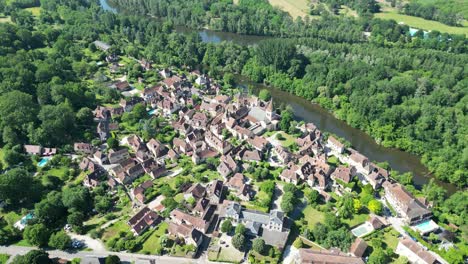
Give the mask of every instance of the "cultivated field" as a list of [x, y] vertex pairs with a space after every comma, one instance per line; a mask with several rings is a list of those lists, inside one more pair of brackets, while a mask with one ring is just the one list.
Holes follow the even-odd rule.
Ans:
[[309, 13], [308, 0], [269, 0], [269, 1], [272, 6], [276, 6], [287, 12], [293, 17], [295, 18], [299, 16], [304, 17]]
[[463, 34], [468, 35], [468, 24], [465, 20], [464, 27], [454, 27], [446, 25], [436, 21], [428, 20], [422, 18], [411, 16], [396, 13], [396, 11], [386, 11], [384, 12], [375, 14], [375, 17], [386, 19], [392, 19], [398, 22], [402, 22], [412, 27], [413, 27], [425, 30], [436, 30], [444, 33], [444, 32], [452, 34]]

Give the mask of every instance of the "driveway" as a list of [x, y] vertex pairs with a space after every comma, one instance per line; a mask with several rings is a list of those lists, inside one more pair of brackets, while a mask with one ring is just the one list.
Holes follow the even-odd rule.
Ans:
[[70, 237], [73, 239], [75, 239], [83, 242], [86, 244], [87, 248], [94, 250], [92, 251], [97, 251], [101, 252], [106, 251], [106, 249], [104, 245], [100, 240], [94, 239], [87, 235], [80, 235], [72, 233], [69, 233]]

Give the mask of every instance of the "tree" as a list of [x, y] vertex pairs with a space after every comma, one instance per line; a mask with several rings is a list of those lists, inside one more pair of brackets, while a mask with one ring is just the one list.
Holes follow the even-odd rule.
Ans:
[[256, 238], [253, 242], [252, 248], [258, 253], [261, 254], [263, 254], [266, 248], [265, 241], [261, 238]]
[[377, 248], [374, 248], [373, 252], [370, 255], [367, 263], [374, 264], [383, 264], [388, 263], [389, 258], [386, 253], [382, 248]]
[[235, 234], [239, 234], [244, 235], [246, 231], [246, 227], [242, 224], [238, 224], [235, 229]]
[[259, 99], [261, 99], [263, 101], [270, 101], [271, 97], [271, 95], [270, 91], [266, 89], [262, 89], [259, 93]]
[[7, 124], [14, 131], [15, 131], [20, 135], [25, 135], [26, 130], [28, 123], [36, 121], [37, 111], [37, 105], [33, 101], [33, 97], [29, 94], [24, 93], [20, 91], [14, 90], [16, 91], [11, 91], [0, 96], [0, 128], [3, 129]]
[[314, 189], [310, 189], [312, 190], [307, 194], [307, 199], [309, 204], [313, 205], [318, 203], [320, 198], [320, 195], [318, 191]]
[[61, 200], [61, 192], [53, 191], [48, 194], [46, 198], [35, 204], [34, 216], [40, 221], [44, 223], [45, 225], [50, 226], [56, 226], [61, 223], [60, 219], [63, 219], [66, 214], [66, 209], [63, 204]]
[[295, 204], [296, 199], [293, 193], [289, 192], [285, 192], [282, 198], [280, 206], [284, 213], [288, 214], [293, 211]]
[[112, 208], [113, 204], [112, 199], [107, 196], [96, 196], [95, 199], [95, 208], [98, 213], [103, 214], [110, 210]]
[[24, 255], [18, 255], [18, 256], [14, 258], [13, 263], [18, 264], [47, 264], [52, 263], [52, 261], [49, 257], [48, 253], [42, 250], [32, 250], [30, 251]]
[[31, 174], [25, 170], [21, 168], [16, 168], [11, 170], [0, 176], [0, 200], [4, 201], [8, 204], [15, 204], [24, 202], [33, 199], [39, 195], [40, 190]]
[[281, 112], [281, 117], [279, 125], [282, 131], [289, 131], [290, 125], [293, 120], [294, 120], [294, 116], [292, 108], [288, 106], [285, 110]]
[[226, 219], [225, 222], [224, 220], [221, 226], [221, 231], [224, 233], [229, 233], [231, 232], [233, 227], [230, 219]]
[[107, 148], [110, 149], [117, 149], [119, 146], [119, 140], [117, 138], [113, 137], [109, 137], [107, 140]]
[[80, 186], [76, 187], [72, 187], [64, 190], [62, 195], [62, 199], [63, 203], [67, 208], [71, 208], [76, 209], [81, 212], [85, 214], [87, 214], [91, 209], [92, 201], [91, 196], [88, 189], [84, 187]]
[[75, 210], [71, 210], [73, 211], [68, 215], [67, 220], [68, 224], [69, 224], [72, 226], [73, 230], [79, 233], [81, 233], [83, 225], [84, 218], [85, 218], [83, 213]]
[[51, 235], [49, 241], [49, 246], [62, 250], [64, 250], [70, 248], [72, 241], [72, 240], [64, 231], [60, 231], [56, 233]]
[[245, 244], [246, 240], [244, 235], [236, 233], [233, 237], [231, 243], [232, 241], [232, 245], [237, 249], [241, 251], [243, 251]]
[[373, 199], [368, 204], [368, 206], [369, 210], [375, 214], [381, 215], [383, 208], [381, 202], [377, 200]]
[[32, 225], [27, 225], [24, 231], [24, 236], [26, 240], [33, 245], [37, 246], [42, 247], [46, 246], [49, 240], [50, 234], [50, 232], [48, 228], [43, 224], [36, 224]]
[[362, 205], [359, 199], [353, 199], [353, 205], [354, 211], [356, 214], [359, 213], [360, 209], [361, 211]]
[[120, 258], [118, 256], [114, 255], [109, 255], [105, 260], [105, 264], [120, 264], [121, 262]]

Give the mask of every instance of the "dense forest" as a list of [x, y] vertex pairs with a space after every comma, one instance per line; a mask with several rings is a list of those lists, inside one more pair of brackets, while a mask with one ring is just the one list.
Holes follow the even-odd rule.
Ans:
[[443, 10], [432, 4], [423, 3], [415, 2], [411, 2], [404, 5], [402, 9], [404, 14], [414, 16], [425, 18], [425, 19], [438, 21], [451, 26], [463, 26], [462, 24], [464, 17], [462, 13], [458, 9], [454, 8], [447, 10]]

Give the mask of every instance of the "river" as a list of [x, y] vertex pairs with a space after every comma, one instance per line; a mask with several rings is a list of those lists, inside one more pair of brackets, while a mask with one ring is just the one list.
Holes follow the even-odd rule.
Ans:
[[[393, 148], [387, 148], [377, 144], [375, 140], [361, 130], [352, 127], [335, 117], [325, 109], [302, 98], [275, 88], [252, 82], [244, 77], [237, 76], [236, 80], [239, 85], [244, 86], [251, 85], [257, 93], [260, 89], [268, 89], [276, 105], [283, 103], [292, 107], [294, 111], [296, 119], [314, 123], [319, 129], [325, 132], [330, 132], [349, 141], [354, 148], [373, 161], [380, 162], [387, 161], [392, 169], [396, 170], [402, 173], [407, 172], [412, 172], [414, 176], [413, 180], [417, 188], [427, 183], [433, 176], [423, 164], [418, 156]], [[219, 43], [223, 41], [230, 41], [242, 45], [253, 45], [266, 38], [261, 36], [253, 36], [207, 30], [195, 30], [185, 27], [176, 27], [176, 31], [185, 34], [191, 34], [196, 31], [200, 36], [203, 42], [212, 43]], [[447, 183], [436, 181], [441, 186], [451, 193], [456, 192], [456, 187]], [[105, 0], [100, 0], [103, 9], [113, 12], [117, 12], [117, 10], [109, 5]]]

